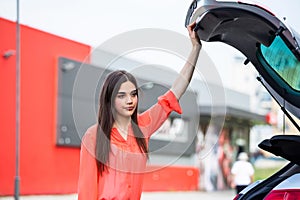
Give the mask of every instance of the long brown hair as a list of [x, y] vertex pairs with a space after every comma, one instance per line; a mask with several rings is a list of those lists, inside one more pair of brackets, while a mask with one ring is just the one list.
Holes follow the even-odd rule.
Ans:
[[[100, 176], [107, 169], [107, 165], [109, 161], [110, 144], [111, 136], [111, 130], [115, 121], [114, 116], [114, 101], [122, 83], [128, 81], [132, 82], [137, 89], [137, 81], [133, 75], [123, 70], [117, 70], [109, 74], [103, 84], [100, 96], [99, 102], [98, 123], [96, 141], [96, 148], [95, 152], [97, 163], [98, 171], [100, 172]], [[138, 105], [131, 117], [131, 122], [135, 138], [138, 145], [141, 151], [148, 157], [148, 148], [143, 134], [138, 126], [138, 122], [137, 115]]]

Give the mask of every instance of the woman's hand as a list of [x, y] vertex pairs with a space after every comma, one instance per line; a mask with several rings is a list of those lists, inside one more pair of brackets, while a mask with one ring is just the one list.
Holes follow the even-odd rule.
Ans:
[[201, 42], [197, 34], [194, 30], [195, 26], [196, 26], [196, 22], [191, 23], [187, 28], [189, 33], [189, 36], [191, 40], [193, 46], [200, 46], [201, 49], [202, 46]]

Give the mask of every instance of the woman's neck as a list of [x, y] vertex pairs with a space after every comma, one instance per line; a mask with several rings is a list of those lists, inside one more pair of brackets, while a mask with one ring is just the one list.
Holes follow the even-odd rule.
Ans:
[[115, 119], [115, 124], [120, 128], [122, 128], [127, 129], [131, 121], [131, 118], [130, 117], [126, 118], [128, 117], [124, 118], [126, 117], [119, 117]]
[[117, 129], [124, 139], [127, 140], [128, 132], [128, 128], [130, 124], [131, 120], [131, 118], [119, 118], [117, 119], [116, 119], [114, 123], [114, 127], [117, 128]]

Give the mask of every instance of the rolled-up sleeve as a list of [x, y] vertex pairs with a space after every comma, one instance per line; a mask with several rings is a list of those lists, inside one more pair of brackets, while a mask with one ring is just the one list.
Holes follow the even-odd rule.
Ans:
[[182, 114], [182, 110], [178, 100], [177, 99], [174, 94], [170, 89], [168, 92], [167, 92], [163, 95], [158, 98], [158, 105], [159, 103], [168, 115], [173, 111], [175, 111], [180, 114]]
[[182, 110], [178, 101], [176, 97], [173, 92], [170, 90], [163, 95], [158, 98], [158, 102], [150, 108], [141, 114], [140, 114], [138, 119], [139, 121], [139, 125], [145, 137], [147, 138], [151, 136], [165, 121], [173, 110], [180, 114], [182, 113]]

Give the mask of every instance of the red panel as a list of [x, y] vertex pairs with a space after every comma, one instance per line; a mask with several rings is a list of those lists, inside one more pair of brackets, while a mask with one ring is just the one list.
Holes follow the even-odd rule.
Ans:
[[196, 190], [198, 189], [199, 175], [199, 170], [196, 168], [191, 167], [169, 166], [165, 167], [159, 166], [148, 166], [147, 171], [149, 171], [149, 173], [145, 174], [144, 179], [143, 191], [191, 191]]
[[0, 20], [0, 28], [1, 32], [0, 43], [0, 54], [1, 52], [0, 61], [0, 97], [1, 101], [0, 106], [0, 135], [1, 139], [0, 152], [0, 195], [9, 193], [9, 194], [13, 193], [13, 187], [15, 172], [15, 161], [14, 157], [15, 153], [15, 108], [16, 104], [15, 97], [15, 89], [16, 87], [15, 80], [16, 67], [15, 56], [10, 57], [6, 59], [3, 58], [3, 55], [6, 51], [15, 49], [15, 37], [14, 37], [16, 30], [14, 24], [11, 22]]
[[[23, 25], [21, 28], [21, 141], [21, 159], [20, 164], [21, 194], [28, 194], [63, 193], [76, 193], [79, 162], [79, 148], [63, 148], [55, 146], [56, 118], [57, 76], [56, 72], [57, 64], [57, 57], [62, 56], [80, 61], [84, 61], [89, 54], [91, 49], [89, 46], [34, 29]], [[5, 141], [0, 150], [0, 162], [5, 162], [0, 164], [0, 194], [12, 194], [15, 169], [15, 105], [15, 56], [5, 60], [1, 57], [0, 78], [0, 93], [1, 95], [0, 114], [1, 127], [0, 125], [1, 141]], [[0, 18], [0, 27], [1, 31], [5, 36], [0, 37], [0, 50], [1, 52], [8, 48], [15, 49], [15, 24], [6, 20]]]

